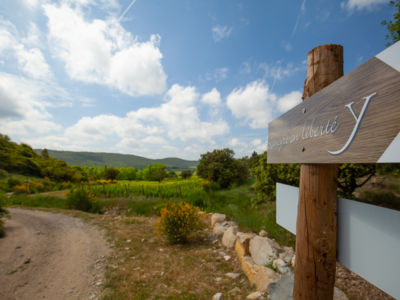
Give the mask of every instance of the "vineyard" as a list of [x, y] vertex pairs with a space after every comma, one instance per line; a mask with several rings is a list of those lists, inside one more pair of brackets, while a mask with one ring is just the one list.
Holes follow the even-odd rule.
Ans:
[[111, 198], [114, 197], [130, 197], [134, 196], [157, 197], [166, 199], [173, 198], [189, 198], [194, 193], [203, 190], [203, 180], [198, 178], [187, 180], [179, 180], [159, 182], [149, 181], [123, 181], [115, 182], [99, 181], [95, 184], [84, 186], [89, 190], [92, 195], [99, 197]]

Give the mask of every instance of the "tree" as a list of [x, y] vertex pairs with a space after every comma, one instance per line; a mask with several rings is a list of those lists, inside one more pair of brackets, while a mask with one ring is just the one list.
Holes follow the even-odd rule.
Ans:
[[376, 164], [343, 164], [339, 166], [338, 181], [338, 192], [340, 196], [347, 198], [352, 198], [354, 192], [356, 188], [362, 187], [366, 182], [375, 175], [376, 171]]
[[119, 174], [119, 170], [115, 168], [106, 168], [105, 171], [104, 175], [105, 179], [111, 180], [114, 181], [118, 175]]
[[244, 164], [234, 158], [234, 152], [230, 149], [226, 148], [221, 150], [215, 150], [201, 155], [201, 158], [197, 167], [197, 174], [201, 177], [210, 180], [210, 181], [218, 183], [221, 188], [225, 188], [229, 187], [232, 183], [240, 183], [244, 182], [247, 178], [247, 168], [245, 168]]
[[184, 170], [181, 172], [181, 176], [183, 179], [187, 179], [191, 177], [193, 173], [192, 172], [191, 170]]
[[49, 159], [50, 156], [47, 149], [43, 149], [41, 152], [40, 156], [45, 159]]
[[388, 40], [387, 44], [385, 45], [389, 46], [400, 40], [400, 0], [397, 0], [393, 1], [393, 0], [389, 2], [389, 5], [395, 9], [395, 11], [393, 15], [393, 21], [391, 20], [387, 21], [385, 20], [380, 23], [385, 26], [386, 26], [389, 32], [386, 36], [386, 40]]

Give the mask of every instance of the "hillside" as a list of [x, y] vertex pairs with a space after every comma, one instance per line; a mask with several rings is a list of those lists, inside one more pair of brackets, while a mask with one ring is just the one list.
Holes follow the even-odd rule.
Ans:
[[[169, 169], [188, 169], [195, 168], [199, 161], [192, 161], [175, 158], [154, 159], [150, 159], [134, 155], [126, 154], [95, 152], [80, 152], [68, 151], [48, 150], [49, 156], [65, 161], [68, 165], [97, 166], [120, 167], [134, 167], [138, 169], [142, 169], [154, 163], [162, 163]], [[42, 149], [35, 149], [36, 152], [40, 153]]]

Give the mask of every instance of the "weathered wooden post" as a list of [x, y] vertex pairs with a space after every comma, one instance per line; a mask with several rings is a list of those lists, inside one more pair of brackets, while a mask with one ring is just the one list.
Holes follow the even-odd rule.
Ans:
[[[399, 162], [400, 155], [400, 41], [380, 53], [362, 65], [342, 77], [343, 71], [342, 47], [337, 45], [327, 45], [314, 48], [308, 55], [308, 69], [303, 98], [308, 99], [269, 123], [268, 144], [268, 163], [302, 163], [296, 227], [296, 255], [295, 280], [293, 294], [293, 299], [332, 299], [335, 279], [337, 226], [336, 211], [337, 163], [376, 163]], [[348, 254], [340, 252], [342, 259], [357, 269], [357, 262], [344, 258]], [[390, 285], [378, 283], [397, 295], [396, 285], [392, 283]], [[343, 250], [344, 244], [342, 231], [341, 245]]]
[[[336, 164], [301, 164], [300, 186], [296, 235], [296, 250], [295, 281], [293, 295], [295, 299], [332, 299], [335, 279], [336, 261], [336, 243], [337, 221], [336, 215], [337, 183], [337, 173], [338, 169]], [[324, 45], [315, 48], [308, 53], [307, 77], [304, 88], [303, 101], [343, 75], [343, 48], [339, 45]]]

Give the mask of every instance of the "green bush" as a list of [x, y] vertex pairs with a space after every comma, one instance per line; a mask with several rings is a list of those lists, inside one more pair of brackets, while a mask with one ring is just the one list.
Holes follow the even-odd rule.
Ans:
[[68, 194], [67, 201], [67, 207], [71, 209], [75, 209], [87, 212], [100, 212], [101, 208], [99, 204], [95, 201], [88, 191], [87, 191], [83, 189], [75, 189], [77, 190], [73, 190]]
[[167, 207], [163, 208], [161, 211], [161, 215], [158, 220], [156, 228], [158, 234], [166, 237], [170, 243], [176, 244], [177, 243], [186, 243], [190, 237], [196, 233], [201, 227], [201, 220], [204, 216], [204, 214], [199, 214], [200, 210], [199, 208], [183, 202], [176, 203], [168, 203]]
[[22, 181], [16, 178], [12, 177], [8, 178], [7, 182], [8, 186], [11, 189], [15, 187], [13, 186], [21, 185], [23, 184]]
[[0, 193], [0, 237], [2, 237], [4, 236], [3, 221], [2, 219], [7, 216], [8, 216], [8, 211], [3, 207], [5, 204], [5, 200], [4, 202], [5, 197], [4, 193]]

